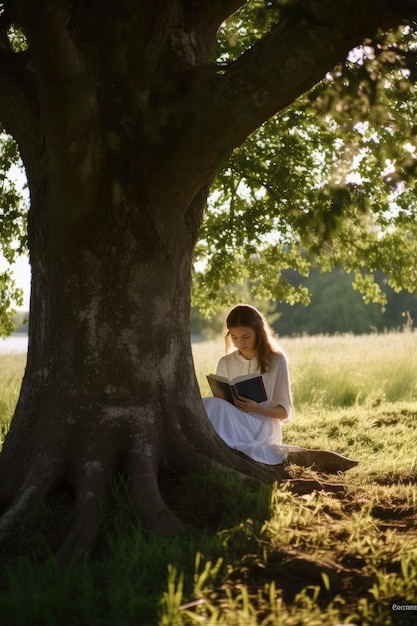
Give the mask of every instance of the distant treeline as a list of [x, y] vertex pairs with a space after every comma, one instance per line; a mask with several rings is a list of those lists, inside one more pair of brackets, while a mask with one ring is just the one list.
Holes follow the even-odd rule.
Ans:
[[375, 303], [366, 304], [361, 294], [352, 288], [352, 277], [339, 267], [324, 275], [316, 269], [305, 282], [312, 295], [310, 305], [306, 307], [298, 304], [291, 306], [285, 303], [279, 303], [276, 308], [279, 318], [275, 325], [280, 335], [293, 335], [301, 333], [306, 333], [311, 335], [325, 333], [329, 334], [350, 332], [356, 334], [398, 329], [411, 324], [413, 320], [417, 318], [417, 297], [405, 291], [396, 294], [386, 283], [386, 279], [381, 272], [377, 277], [377, 281], [387, 298], [387, 303], [383, 305]]
[[[405, 292], [395, 293], [386, 283], [386, 279], [382, 273], [377, 276], [377, 281], [386, 295], [388, 304], [384, 305], [374, 303], [366, 304], [361, 294], [352, 288], [352, 277], [341, 268], [337, 268], [330, 272], [323, 274], [315, 269], [307, 279], [303, 278], [303, 283], [312, 294], [310, 306], [300, 304], [290, 305], [283, 302], [275, 303], [251, 299], [249, 288], [242, 290], [242, 300], [251, 303], [262, 311], [280, 336], [284, 336], [345, 333], [362, 334], [372, 332], [399, 329], [410, 326], [417, 317], [417, 297]], [[207, 337], [217, 334], [223, 329], [224, 314], [219, 314], [208, 320], [201, 315], [197, 309], [193, 309], [191, 329], [192, 334]], [[293, 282], [297, 282], [297, 277], [289, 272], [285, 276]]]
[[16, 328], [15, 332], [23, 333], [27, 333], [28, 329], [28, 324], [29, 312], [25, 311], [17, 311], [13, 317], [13, 321], [17, 328]]

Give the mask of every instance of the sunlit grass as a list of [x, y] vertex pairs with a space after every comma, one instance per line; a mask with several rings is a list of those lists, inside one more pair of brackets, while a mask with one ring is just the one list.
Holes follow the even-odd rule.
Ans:
[[415, 374], [417, 370], [417, 333], [407, 332], [403, 333], [375, 334], [364, 336], [344, 335], [336, 337], [325, 336], [298, 338], [282, 342], [288, 351], [296, 404], [301, 408], [319, 404], [329, 407], [351, 406], [358, 404], [370, 407], [375, 406], [385, 400], [391, 402], [417, 400], [417, 380]]
[[[313, 336], [309, 337], [283, 338], [280, 344], [287, 357], [292, 381], [294, 400], [298, 411], [306, 412], [320, 408], [350, 407], [359, 404], [371, 408], [385, 401], [392, 402], [417, 400], [417, 333], [409, 331], [366, 335]], [[196, 373], [203, 396], [210, 394], [205, 375], [215, 370], [218, 360], [224, 353], [224, 340], [220, 338], [216, 341], [197, 343], [193, 345]]]
[[16, 404], [21, 385], [23, 375], [26, 362], [26, 355], [20, 354], [0, 354], [0, 446], [8, 429]]

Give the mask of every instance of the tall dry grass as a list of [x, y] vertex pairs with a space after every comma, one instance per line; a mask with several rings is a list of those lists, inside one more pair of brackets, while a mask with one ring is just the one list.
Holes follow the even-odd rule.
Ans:
[[[281, 339], [280, 344], [288, 359], [295, 405], [297, 409], [303, 413], [320, 407], [327, 408], [350, 407], [355, 405], [376, 406], [385, 401], [392, 402], [417, 400], [417, 333], [409, 331], [367, 335], [307, 336]], [[216, 340], [193, 344], [196, 374], [203, 395], [211, 395], [204, 375], [215, 370], [218, 359], [224, 354], [224, 345], [223, 338]]]
[[0, 354], [0, 446], [7, 431], [16, 405], [20, 389], [26, 361], [26, 355], [22, 354], [9, 354]]

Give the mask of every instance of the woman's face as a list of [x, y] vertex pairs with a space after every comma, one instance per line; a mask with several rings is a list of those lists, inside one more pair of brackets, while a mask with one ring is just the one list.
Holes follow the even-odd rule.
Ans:
[[251, 359], [255, 357], [257, 353], [256, 346], [256, 342], [257, 336], [255, 331], [249, 327], [239, 326], [234, 328], [229, 329], [230, 337], [232, 341], [235, 346], [243, 356], [247, 359]]

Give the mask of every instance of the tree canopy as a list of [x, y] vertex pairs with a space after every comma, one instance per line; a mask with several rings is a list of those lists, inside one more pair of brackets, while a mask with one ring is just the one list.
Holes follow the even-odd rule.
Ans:
[[[255, 295], [291, 302], [309, 302], [309, 292], [303, 282], [292, 283], [285, 278], [285, 269], [291, 269], [306, 277], [314, 266], [325, 271], [340, 263], [354, 276], [353, 286], [363, 293], [366, 302], [385, 302], [385, 297], [374, 278], [378, 270], [384, 270], [391, 288], [417, 294], [416, 263], [416, 105], [416, 64], [417, 40], [412, 24], [405, 24], [399, 28], [377, 35], [357, 48], [309, 92], [264, 124], [237, 149], [215, 180], [197, 252], [204, 270], [197, 273], [196, 300], [203, 310], [212, 310], [215, 303], [229, 304], [234, 296], [231, 286], [239, 279], [250, 278], [255, 284]], [[237, 48], [239, 25], [235, 23], [228, 36]]]

